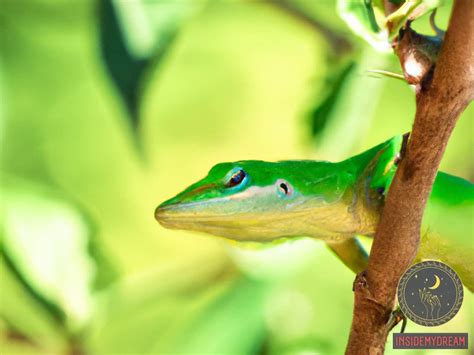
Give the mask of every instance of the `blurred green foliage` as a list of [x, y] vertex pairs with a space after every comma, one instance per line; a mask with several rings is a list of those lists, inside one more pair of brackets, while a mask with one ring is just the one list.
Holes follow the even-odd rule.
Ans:
[[[339, 16], [336, 1], [313, 2], [295, 1], [282, 6], [277, 2], [105, 1], [2, 0], [0, 8], [1, 178], [1, 244], [0, 350], [2, 354], [105, 353], [342, 353], [351, 321], [353, 275], [318, 242], [305, 239], [261, 249], [233, 245], [207, 236], [163, 229], [153, 220], [154, 206], [205, 174], [213, 163], [247, 158], [268, 160], [310, 158], [339, 160], [410, 129], [414, 111], [413, 93], [404, 83], [386, 78], [372, 78], [366, 71], [372, 69], [399, 70], [393, 55], [378, 54], [351, 35]], [[472, 180], [472, 106], [460, 121], [446, 152], [441, 168]], [[472, 327], [472, 297], [469, 293], [457, 318], [433, 331], [460, 331]], [[340, 53], [325, 33], [335, 33], [350, 44]], [[438, 11], [440, 27], [446, 24], [449, 6]], [[426, 15], [414, 24], [427, 31]], [[423, 330], [409, 323], [409, 331]]]

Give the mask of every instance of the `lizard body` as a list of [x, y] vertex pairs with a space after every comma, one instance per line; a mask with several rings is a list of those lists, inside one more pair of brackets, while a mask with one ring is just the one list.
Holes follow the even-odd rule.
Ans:
[[[218, 164], [212, 168], [207, 176], [157, 207], [154, 217], [166, 228], [198, 231], [238, 241], [268, 242], [278, 239], [305, 236], [323, 240], [347, 266], [357, 273], [366, 267], [367, 256], [356, 240], [357, 235], [373, 236], [382, 211], [385, 197], [396, 170], [396, 158], [402, 143], [402, 137], [398, 136], [360, 154], [340, 162], [333, 162], [302, 160], [273, 162], [257, 161], [242, 161]], [[430, 197], [423, 222], [420, 247], [417, 259], [436, 259], [446, 262], [458, 272], [466, 287], [474, 291], [474, 250], [472, 241], [474, 209], [474, 184], [462, 179], [439, 171]]]

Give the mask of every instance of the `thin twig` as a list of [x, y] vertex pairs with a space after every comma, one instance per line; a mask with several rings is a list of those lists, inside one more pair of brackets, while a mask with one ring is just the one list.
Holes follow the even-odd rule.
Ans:
[[373, 70], [367, 70], [368, 73], [374, 74], [378, 74], [378, 75], [396, 79], [401, 80], [405, 82], [405, 78], [403, 74], [395, 73], [389, 71], [376, 69], [371, 69]]

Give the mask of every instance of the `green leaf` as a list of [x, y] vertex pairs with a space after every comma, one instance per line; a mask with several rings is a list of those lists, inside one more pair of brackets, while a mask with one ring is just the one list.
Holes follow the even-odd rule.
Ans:
[[165, 56], [183, 23], [205, 5], [205, 1], [194, 2], [185, 0], [177, 2], [137, 0], [131, 1], [100, 0], [99, 7], [101, 43], [101, 49], [108, 70], [118, 89], [127, 108], [132, 125], [136, 129], [139, 124], [139, 111], [143, 86], [146, 82], [145, 77], [146, 70], [150, 65], [157, 66]]
[[401, 6], [387, 17], [385, 16], [384, 3], [380, 0], [338, 0], [338, 12], [355, 35], [361, 37], [375, 49], [382, 52], [388, 52], [391, 50], [390, 45], [392, 39], [397, 36], [400, 29], [405, 24], [407, 20], [413, 20], [438, 7], [442, 4], [443, 0], [410, 0], [392, 1], [392, 3]]
[[399, 31], [405, 24], [409, 20], [413, 21], [429, 12], [438, 7], [443, 3], [443, 0], [407, 0], [399, 9], [388, 16], [386, 20], [387, 23], [390, 23], [390, 27], [389, 38], [392, 39], [398, 35]]
[[3, 225], [2, 248], [8, 260], [21, 276], [29, 287], [51, 303], [51, 307], [57, 307], [66, 317], [65, 321], [70, 328], [77, 328], [82, 326], [89, 320], [92, 310], [91, 286], [95, 272], [94, 262], [88, 253], [90, 232], [89, 226], [87, 222], [74, 205], [50, 190], [40, 186], [6, 176], [2, 176], [4, 195], [4, 220]]
[[0, 284], [1, 288], [0, 307], [0, 318], [7, 323], [6, 328], [3, 332], [14, 330], [22, 334], [28, 341], [52, 352], [56, 352], [65, 348], [67, 340], [61, 320], [59, 319], [55, 310], [50, 308], [43, 298], [36, 293], [18, 274], [10, 261], [6, 260], [3, 250], [0, 254]]
[[388, 41], [387, 31], [384, 27], [384, 14], [382, 8], [373, 6], [372, 1], [368, 0], [338, 0], [337, 5], [337, 10], [339, 15], [347, 24], [354, 34], [362, 38], [367, 42], [375, 49], [382, 52], [389, 52], [391, 48]]
[[339, 101], [341, 93], [345, 83], [345, 81], [348, 76], [354, 69], [356, 64], [352, 60], [339, 66], [333, 70], [329, 70], [328, 75], [325, 79], [324, 88], [324, 95], [321, 100], [316, 103], [309, 114], [311, 128], [311, 132], [314, 137], [318, 137], [327, 125], [332, 112]]
[[398, 35], [400, 29], [406, 22], [414, 11], [414, 10], [418, 8], [421, 3], [422, 5], [422, 0], [406, 0], [403, 4], [399, 9], [388, 16], [386, 20], [389, 23], [391, 23], [391, 28], [389, 34], [389, 38], [391, 39]]
[[344, 74], [344, 79], [330, 94], [328, 101], [323, 103], [329, 106], [327, 112], [322, 111], [324, 107], [319, 110], [327, 115], [324, 124], [315, 137], [315, 143], [318, 150], [318, 156], [322, 159], [337, 160], [351, 156], [360, 142], [364, 141], [365, 133], [370, 126], [375, 117], [375, 109], [383, 87], [386, 82], [382, 79], [374, 78], [368, 75], [367, 70], [383, 68], [388, 64], [389, 56], [376, 54], [370, 47], [365, 46], [356, 59], [356, 64], [347, 68]]
[[128, 116], [132, 127], [137, 128], [139, 121], [139, 111], [140, 85], [143, 73], [150, 61], [150, 56], [144, 58], [135, 56], [130, 53], [125, 43], [124, 34], [124, 30], [120, 28], [120, 24], [117, 18], [116, 11], [111, 0], [102, 0], [99, 2], [100, 36], [100, 47], [105, 65], [112, 80], [116, 86], [128, 111]]

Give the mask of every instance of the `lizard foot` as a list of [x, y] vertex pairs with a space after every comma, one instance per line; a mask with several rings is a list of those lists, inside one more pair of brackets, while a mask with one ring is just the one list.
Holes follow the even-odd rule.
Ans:
[[397, 307], [397, 309], [393, 311], [392, 312], [389, 319], [387, 323], [387, 327], [388, 327], [390, 331], [401, 322], [402, 322], [401, 333], [404, 333], [407, 323], [407, 319], [405, 315], [404, 315], [399, 307]]

